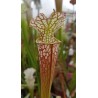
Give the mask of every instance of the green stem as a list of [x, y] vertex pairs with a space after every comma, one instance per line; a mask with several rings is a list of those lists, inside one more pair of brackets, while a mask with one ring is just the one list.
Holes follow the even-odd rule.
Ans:
[[34, 90], [33, 89], [29, 89], [30, 94], [30, 98], [34, 98]]

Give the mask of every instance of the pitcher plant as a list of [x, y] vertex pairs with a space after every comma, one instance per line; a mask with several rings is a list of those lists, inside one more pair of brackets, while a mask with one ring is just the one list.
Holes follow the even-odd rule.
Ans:
[[39, 35], [36, 41], [38, 47], [39, 59], [40, 67], [40, 71], [41, 87], [41, 97], [39, 98], [50, 98], [50, 92], [53, 79], [54, 71], [57, 58], [59, 45], [60, 43], [60, 41], [54, 37], [54, 33], [63, 26], [64, 26], [65, 15], [63, 13], [57, 12], [54, 10], [48, 19], [43, 13], [38, 14], [40, 15], [35, 18], [37, 19], [31, 19], [30, 24], [32, 26], [39, 32]]

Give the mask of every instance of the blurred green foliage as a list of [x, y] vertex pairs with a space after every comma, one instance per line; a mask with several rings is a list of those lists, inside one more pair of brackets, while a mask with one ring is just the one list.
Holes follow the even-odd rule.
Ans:
[[[22, 74], [21, 72], [22, 76], [23, 79], [23, 71], [27, 68], [31, 67], [35, 68], [37, 72], [37, 77], [36, 75], [38, 86], [39, 92], [40, 90], [40, 76], [39, 71], [40, 73], [39, 69], [38, 58], [37, 46], [36, 45], [35, 39], [31, 39], [34, 38], [30, 36], [36, 36], [36, 31], [35, 30], [31, 31], [33, 32], [32, 35], [29, 31], [29, 27], [26, 21], [27, 20], [22, 19], [21, 22], [21, 30], [22, 28], [21, 33], [21, 38], [22, 36], [21, 41], [22, 39], [21, 43], [22, 42], [21, 48], [22, 46], [21, 51], [21, 70]], [[22, 78], [21, 80], [23, 80]]]

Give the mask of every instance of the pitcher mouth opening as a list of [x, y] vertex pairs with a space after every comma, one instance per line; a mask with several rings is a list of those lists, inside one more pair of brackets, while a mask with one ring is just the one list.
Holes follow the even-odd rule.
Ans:
[[38, 38], [36, 41], [37, 44], [57, 44], [61, 43], [61, 41], [55, 38], [54, 39], [53, 43], [51, 40], [51, 42], [47, 42], [43, 41]]

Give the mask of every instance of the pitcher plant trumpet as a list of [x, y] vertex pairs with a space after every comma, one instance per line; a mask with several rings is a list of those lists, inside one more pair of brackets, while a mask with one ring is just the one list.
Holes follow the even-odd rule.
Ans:
[[50, 92], [53, 79], [54, 71], [57, 58], [59, 45], [61, 41], [60, 41], [54, 37], [54, 33], [63, 26], [64, 26], [65, 15], [63, 13], [57, 12], [54, 10], [52, 14], [51, 14], [49, 18], [48, 18], [42, 13], [38, 14], [40, 15], [35, 18], [37, 19], [33, 19], [30, 21], [30, 25], [34, 27], [39, 33], [39, 35], [36, 41], [38, 47], [39, 59], [40, 67], [40, 71], [41, 87], [41, 98], [50, 98]]

